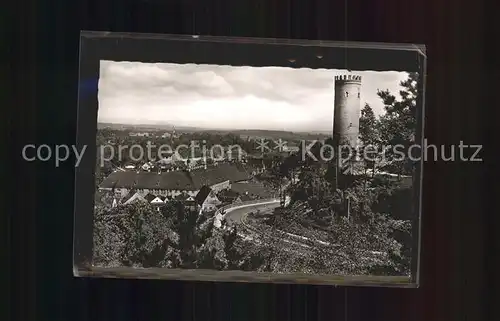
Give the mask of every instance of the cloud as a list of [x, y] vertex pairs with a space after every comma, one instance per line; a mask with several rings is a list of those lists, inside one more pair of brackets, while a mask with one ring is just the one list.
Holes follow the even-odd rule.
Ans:
[[[278, 67], [242, 67], [207, 65], [101, 61], [98, 99], [99, 109], [98, 121], [103, 122], [138, 124], [149, 124], [168, 123], [180, 126], [189, 126], [213, 128], [301, 130], [331, 131], [333, 119], [334, 76], [347, 72], [343, 70], [309, 69], [305, 68], [297, 69]], [[377, 114], [383, 113], [383, 105], [376, 93], [378, 89], [387, 89], [396, 94], [399, 90], [399, 82], [407, 77], [407, 73], [397, 72], [383, 72], [361, 71], [355, 73], [364, 77], [361, 92], [362, 104], [369, 103]]]

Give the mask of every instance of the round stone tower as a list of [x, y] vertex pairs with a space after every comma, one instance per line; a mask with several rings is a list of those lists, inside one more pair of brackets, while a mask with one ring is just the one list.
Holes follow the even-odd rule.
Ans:
[[361, 81], [361, 76], [353, 75], [341, 75], [335, 77], [334, 119], [333, 130], [334, 139], [337, 144], [348, 144], [353, 147], [357, 146], [357, 142], [359, 134], [359, 119], [361, 115], [361, 101], [360, 97]]

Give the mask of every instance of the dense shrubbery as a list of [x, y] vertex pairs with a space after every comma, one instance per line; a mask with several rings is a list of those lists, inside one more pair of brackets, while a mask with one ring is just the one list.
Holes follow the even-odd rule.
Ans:
[[[256, 241], [244, 240], [236, 234], [236, 230], [228, 231], [214, 228], [211, 220], [202, 217], [178, 204], [170, 206], [159, 212], [146, 203], [137, 203], [113, 209], [98, 208], [95, 217], [94, 242], [94, 265], [110, 267], [126, 266], [137, 267], [161, 267], [172, 268], [262, 271], [281, 273], [305, 272], [327, 274], [339, 274], [394, 273], [403, 274], [407, 271], [398, 267], [394, 259], [400, 256], [402, 246], [388, 235], [395, 229], [393, 222], [386, 217], [374, 217], [372, 222], [354, 224], [349, 222], [344, 218], [335, 219], [333, 227], [329, 232], [309, 226], [297, 224], [298, 218], [290, 218], [292, 211], [286, 211], [277, 218], [276, 225], [269, 227]], [[314, 240], [320, 240], [324, 243], [302, 241], [302, 245], [291, 244], [289, 239], [276, 232], [276, 228], [281, 228], [287, 232], [302, 235]], [[389, 250], [394, 258], [371, 253], [375, 251], [385, 252]], [[288, 224], [297, 226], [286, 226], [277, 220], [286, 220]]]
[[229, 231], [214, 228], [213, 221], [205, 216], [199, 216], [197, 212], [185, 207], [179, 202], [173, 202], [159, 211], [148, 204], [139, 202], [130, 205], [113, 208], [97, 205], [94, 220], [94, 252], [93, 265], [109, 267], [129, 266], [136, 267], [159, 267], [192, 269], [196, 268], [226, 270], [255, 270], [262, 269], [266, 250], [256, 246], [251, 242], [245, 241], [237, 235], [236, 229]]
[[[332, 190], [332, 184], [319, 176], [314, 180], [301, 181], [301, 183], [290, 187], [293, 196], [291, 205], [287, 208], [279, 210], [267, 219], [266, 223], [271, 227], [310, 239], [320, 241], [311, 243], [311, 255], [310, 259], [314, 259], [314, 264], [309, 268], [319, 273], [332, 273], [339, 274], [346, 273], [365, 274], [369, 273], [399, 275], [405, 275], [409, 273], [409, 268], [411, 241], [411, 226], [410, 222], [395, 219], [391, 208], [384, 205], [396, 203], [394, 199], [388, 200], [391, 196], [397, 198], [401, 194], [395, 193], [391, 194], [386, 188], [370, 186], [363, 178], [344, 190]], [[411, 212], [411, 203], [406, 203], [407, 210]], [[384, 204], [379, 201], [383, 196]]]

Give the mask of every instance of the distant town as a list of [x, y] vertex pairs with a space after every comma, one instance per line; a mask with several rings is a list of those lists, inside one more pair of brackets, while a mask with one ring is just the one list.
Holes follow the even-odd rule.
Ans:
[[[187, 149], [177, 152], [163, 153], [162, 157], [154, 160], [134, 158], [127, 150], [118, 158], [106, 161], [103, 166], [97, 166], [96, 171], [98, 190], [101, 194], [113, 191], [112, 206], [126, 205], [135, 202], [148, 202], [158, 207], [163, 205], [170, 200], [181, 200], [198, 208], [202, 212], [213, 210], [218, 206], [236, 202], [262, 198], [278, 197], [279, 189], [270, 179], [269, 171], [273, 165], [299, 152], [300, 138], [319, 139], [323, 136], [287, 133], [296, 140], [289, 141], [278, 149], [272, 135], [262, 136], [236, 135], [231, 133], [217, 134], [206, 132], [180, 132], [174, 128], [169, 131], [155, 130], [150, 128], [137, 130], [133, 128], [100, 125], [98, 132], [98, 144], [117, 145], [133, 145], [146, 146], [146, 144], [167, 145], [173, 149], [182, 144], [189, 144], [194, 141], [205, 141], [208, 147], [217, 144], [223, 146], [214, 150], [215, 155], [202, 155], [202, 150], [197, 150], [194, 158]], [[263, 139], [268, 139], [269, 152], [258, 152], [258, 142]]]

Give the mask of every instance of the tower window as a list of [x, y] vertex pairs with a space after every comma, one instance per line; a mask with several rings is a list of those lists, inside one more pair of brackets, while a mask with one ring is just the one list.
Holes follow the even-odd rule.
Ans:
[[349, 95], [349, 93], [347, 92], [345, 92], [345, 96], [348, 97]]
[[360, 93], [358, 91], [357, 97], [360, 98]]

